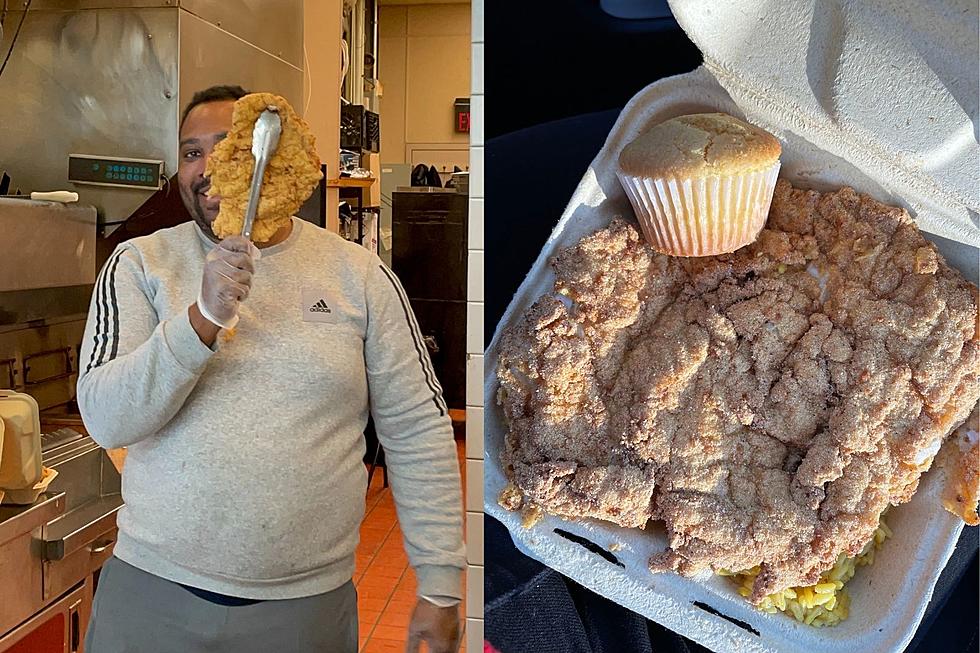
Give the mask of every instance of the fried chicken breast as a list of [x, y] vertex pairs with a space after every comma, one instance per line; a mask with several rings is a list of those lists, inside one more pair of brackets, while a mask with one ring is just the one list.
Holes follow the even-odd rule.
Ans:
[[801, 190], [779, 181], [766, 227], [754, 244], [725, 256], [683, 260], [660, 255], [647, 246], [633, 223], [618, 220], [555, 257], [555, 293], [541, 297], [502, 338], [498, 368], [499, 400], [509, 427], [502, 462], [524, 500], [558, 516], [598, 518], [641, 529], [651, 518], [665, 521], [669, 547], [649, 560], [653, 572], [675, 570], [686, 575], [706, 569], [742, 570], [761, 565], [749, 598], [754, 602], [783, 588], [812, 584], [843, 552], [855, 556], [872, 536], [885, 507], [908, 501], [942, 440], [966, 418], [980, 396], [977, 291], [924, 239], [907, 213], [846, 188], [829, 193]]
[[966, 524], [974, 526], [980, 525], [978, 514], [978, 501], [980, 501], [980, 436], [980, 419], [978, 419], [978, 408], [974, 408], [967, 421], [958, 428], [945, 446], [946, 464], [952, 468], [942, 495], [943, 506], [951, 513], [963, 519]]
[[315, 148], [315, 138], [306, 122], [302, 120], [283, 97], [269, 93], [255, 93], [244, 96], [234, 103], [232, 130], [217, 144], [209, 158], [205, 173], [212, 180], [208, 196], [221, 196], [220, 211], [211, 228], [219, 238], [241, 233], [244, 221], [255, 163], [251, 150], [253, 129], [257, 118], [268, 105], [277, 106], [281, 122], [281, 133], [279, 143], [266, 168], [252, 235], [254, 242], [266, 242], [280, 229], [309, 197], [322, 175], [319, 158]]

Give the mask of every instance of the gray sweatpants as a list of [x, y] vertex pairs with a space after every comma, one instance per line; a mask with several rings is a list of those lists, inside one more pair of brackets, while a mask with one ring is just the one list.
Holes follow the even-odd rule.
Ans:
[[329, 593], [297, 599], [266, 601], [250, 605], [233, 607], [218, 605], [197, 596], [179, 585], [136, 568], [112, 556], [103, 566], [85, 642], [85, 653], [270, 653], [356, 653], [358, 645], [358, 624], [355, 587], [351, 581]]

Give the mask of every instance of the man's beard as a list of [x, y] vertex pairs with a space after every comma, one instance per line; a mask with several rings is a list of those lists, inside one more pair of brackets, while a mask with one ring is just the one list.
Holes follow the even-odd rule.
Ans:
[[203, 189], [209, 186], [209, 181], [201, 181], [191, 185], [189, 199], [184, 189], [181, 189], [182, 200], [188, 212], [207, 238], [215, 242], [221, 241], [213, 232], [211, 224], [207, 219], [205, 215], [205, 210], [202, 203], [202, 195], [200, 194]]

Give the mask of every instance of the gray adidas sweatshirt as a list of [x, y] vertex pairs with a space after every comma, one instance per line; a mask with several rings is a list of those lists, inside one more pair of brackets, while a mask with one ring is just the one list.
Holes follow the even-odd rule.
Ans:
[[96, 283], [80, 357], [78, 401], [85, 424], [95, 441], [106, 448], [129, 447], [121, 485], [125, 505], [118, 515], [119, 536], [114, 555], [138, 568], [169, 580], [223, 594], [256, 599], [298, 598], [333, 590], [351, 579], [366, 495], [363, 431], [370, 411], [386, 453], [389, 476], [409, 560], [417, 574], [419, 595], [460, 598], [464, 563], [459, 472], [450, 419], [406, 295], [393, 273], [367, 250], [296, 218], [287, 241], [263, 250], [234, 337], [207, 348], [190, 325], [187, 308], [196, 301], [206, 254], [213, 245], [192, 221], [120, 245], [108, 260]]

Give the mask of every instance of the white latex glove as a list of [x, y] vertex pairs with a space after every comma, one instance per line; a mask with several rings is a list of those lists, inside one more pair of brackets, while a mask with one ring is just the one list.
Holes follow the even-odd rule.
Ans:
[[254, 261], [260, 257], [259, 251], [247, 238], [237, 235], [222, 240], [207, 256], [197, 302], [200, 312], [207, 320], [224, 329], [231, 329], [238, 323], [240, 303], [248, 297], [251, 287], [254, 270]]

